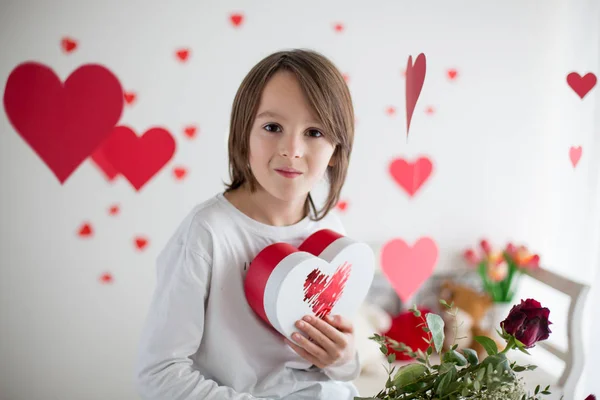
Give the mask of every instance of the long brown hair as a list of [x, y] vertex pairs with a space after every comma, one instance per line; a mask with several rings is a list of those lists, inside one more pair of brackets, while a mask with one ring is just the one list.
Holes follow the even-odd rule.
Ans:
[[249, 167], [249, 138], [264, 87], [275, 72], [282, 70], [290, 71], [294, 73], [307, 99], [325, 128], [327, 139], [334, 144], [333, 166], [327, 166], [327, 179], [329, 183], [329, 193], [322, 209], [317, 211], [310, 192], [305, 205], [305, 215], [312, 211], [311, 219], [318, 221], [325, 217], [328, 213], [339, 201], [340, 193], [345, 181], [354, 137], [354, 112], [351, 96], [347, 85], [341, 73], [331, 61], [317, 51], [302, 49], [292, 49], [273, 53], [259, 61], [249, 72], [243, 80], [236, 94], [232, 107], [228, 145], [230, 183], [226, 185], [226, 192], [232, 191], [248, 183], [251, 191], [255, 191], [258, 184]]

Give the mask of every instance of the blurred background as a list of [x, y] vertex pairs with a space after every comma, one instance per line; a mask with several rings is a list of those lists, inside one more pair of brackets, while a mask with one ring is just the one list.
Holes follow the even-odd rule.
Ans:
[[[600, 239], [600, 88], [580, 79], [578, 93], [567, 81], [568, 74], [600, 73], [600, 2], [596, 0], [566, 0], [483, 2], [479, 1], [252, 1], [4, 1], [0, 2], [0, 73], [5, 101], [0, 126], [0, 400], [43, 399], [136, 399], [132, 375], [137, 343], [155, 283], [155, 258], [179, 223], [194, 205], [221, 191], [228, 178], [226, 146], [232, 100], [244, 76], [255, 63], [272, 52], [292, 48], [311, 48], [330, 58], [344, 74], [354, 100], [356, 119], [355, 145], [338, 212], [350, 237], [377, 244], [399, 238], [411, 244], [424, 237], [432, 240], [439, 250], [434, 273], [445, 273], [463, 266], [462, 252], [485, 238], [498, 248], [511, 240], [539, 254], [542, 267], [591, 286], [582, 324], [586, 361], [577, 391], [578, 398], [600, 389], [593, 367], [600, 357], [598, 304]], [[131, 155], [151, 176], [138, 188], [113, 168], [100, 151], [88, 156], [62, 183], [11, 120], [12, 106], [6, 102], [9, 77], [18, 66], [29, 61], [44, 65], [62, 82], [84, 64], [99, 64], [115, 75], [123, 88], [123, 109], [117, 122], [139, 135], [158, 126], [175, 142], [175, 151]], [[426, 77], [406, 136], [405, 72], [408, 56], [426, 55]], [[568, 304], [538, 287], [519, 289], [549, 307], [557, 344], [563, 346]], [[24, 79], [12, 89], [21, 94], [36, 93], [35, 80]], [[431, 161], [431, 174], [420, 175], [409, 166], [421, 158]], [[54, 140], [59, 155], [79, 150]], [[43, 112], [33, 110], [25, 119], [35, 125]], [[392, 172], [390, 164], [403, 159], [408, 165]], [[138, 162], [146, 156], [154, 159], [154, 174], [151, 166]], [[51, 109], [53, 92], [44, 92]], [[581, 86], [590, 86], [582, 98]]]

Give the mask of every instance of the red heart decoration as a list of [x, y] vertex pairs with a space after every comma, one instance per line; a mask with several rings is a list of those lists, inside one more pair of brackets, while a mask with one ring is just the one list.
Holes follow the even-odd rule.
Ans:
[[230, 15], [230, 20], [233, 25], [233, 26], [238, 27], [242, 24], [244, 17], [242, 14], [236, 13]]
[[176, 52], [176, 54], [177, 58], [181, 61], [183, 62], [187, 61], [190, 52], [189, 49], [181, 49]]
[[123, 93], [121, 85], [115, 75], [103, 66], [90, 64], [79, 67], [62, 83], [54, 72], [47, 66], [32, 62], [19, 65], [12, 71], [6, 84], [4, 95], [4, 107], [9, 120], [19, 135], [23, 138], [55, 175], [62, 185], [78, 167], [109, 135], [121, 116], [123, 105]]
[[133, 92], [124, 92], [124, 98], [125, 102], [129, 105], [132, 105], [135, 101], [137, 97], [135, 93]]
[[340, 211], [344, 211], [346, 210], [348, 206], [348, 202], [346, 201], [339, 201], [336, 206]]
[[334, 26], [334, 30], [337, 32], [342, 32], [344, 29], [344, 25], [341, 23], [336, 23]]
[[454, 80], [457, 76], [457, 72], [458, 73], [456, 69], [449, 69], [447, 72], [448, 77], [450, 80]]
[[197, 128], [195, 126], [191, 125], [187, 127], [186, 127], [184, 131], [185, 135], [189, 138], [191, 139], [195, 138], [197, 132]]
[[582, 148], [583, 147], [580, 146], [576, 147], [571, 147], [569, 152], [569, 156], [574, 169], [576, 167], [582, 155]]
[[99, 279], [101, 284], [108, 284], [113, 283], [114, 280], [112, 274], [108, 273], [105, 273], [101, 275]]
[[386, 113], [390, 116], [391, 116], [395, 115], [396, 111], [395, 107], [391, 106], [390, 106], [386, 109]]
[[432, 162], [426, 157], [420, 157], [413, 163], [409, 162], [402, 158], [394, 159], [389, 166], [389, 171], [394, 179], [407, 193], [411, 198], [420, 189], [430, 176], [433, 168]]
[[425, 113], [429, 115], [433, 115], [435, 112], [435, 111], [434, 107], [430, 106], [429, 106], [425, 109]]
[[407, 123], [407, 137], [409, 132], [411, 122], [414, 111], [423, 86], [426, 73], [426, 56], [422, 53], [417, 56], [417, 57], [413, 65], [412, 56], [409, 56], [406, 71], [406, 83], [405, 90]]
[[436, 243], [430, 238], [420, 238], [412, 248], [401, 239], [393, 239], [387, 242], [383, 247], [380, 254], [382, 271], [392, 286], [403, 302], [407, 302], [416, 291], [432, 274], [438, 259], [438, 249]]
[[65, 53], [70, 53], [73, 51], [77, 48], [77, 43], [74, 39], [66, 37], [61, 40], [61, 46]]
[[155, 174], [157, 174], [172, 157], [176, 147], [175, 140], [169, 132], [162, 128], [151, 128], [141, 136], [137, 136], [133, 130], [125, 126], [117, 126], [109, 138], [102, 144], [102, 150], [112, 166], [132, 184], [138, 192]]
[[590, 92], [597, 82], [597, 78], [595, 74], [591, 72], [582, 77], [578, 72], [572, 72], [567, 75], [567, 83], [578, 96], [582, 99]]
[[120, 209], [118, 205], [114, 205], [109, 208], [109, 214], [113, 216], [117, 215], [119, 213]]
[[90, 237], [93, 235], [93, 230], [91, 224], [87, 223], [84, 223], [80, 228], [78, 232], [78, 235], [83, 238]]
[[266, 323], [291, 341], [291, 334], [297, 331], [294, 323], [308, 313], [323, 319], [332, 313], [351, 318], [367, 295], [374, 273], [374, 257], [370, 248], [365, 244], [354, 241], [331, 230], [323, 229], [309, 236], [298, 248], [286, 243], [275, 243], [266, 247], [255, 256], [248, 268], [244, 283], [244, 290], [248, 303], [255, 313]]
[[117, 176], [118, 172], [112, 165], [106, 157], [102, 145], [92, 154], [91, 158], [94, 164], [101, 170], [108, 181], [112, 182]]
[[185, 177], [187, 173], [187, 169], [183, 167], [177, 167], [173, 169], [173, 173], [176, 179], [180, 180], [184, 178]]
[[144, 250], [148, 243], [148, 241], [146, 238], [140, 237], [136, 237], [135, 240], [135, 246], [140, 250]]

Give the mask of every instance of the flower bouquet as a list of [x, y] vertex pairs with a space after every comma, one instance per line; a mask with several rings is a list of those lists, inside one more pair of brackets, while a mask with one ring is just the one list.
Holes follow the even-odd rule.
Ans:
[[476, 267], [478, 273], [481, 277], [484, 289], [490, 296], [494, 303], [511, 303], [516, 292], [518, 279], [521, 274], [532, 268], [539, 268], [540, 256], [532, 253], [524, 246], [515, 246], [510, 243], [501, 251], [494, 251], [487, 240], [482, 240], [479, 245], [481, 250], [479, 254], [473, 249], [466, 250], [463, 255], [466, 261], [471, 265]]
[[[355, 400], [424, 400], [443, 399], [464, 400], [468, 399], [527, 400], [541, 399], [545, 395], [550, 394], [549, 386], [542, 388], [538, 385], [533, 393], [528, 393], [519, 372], [536, 369], [536, 365], [518, 365], [506, 356], [510, 350], [520, 351], [529, 355], [528, 349], [534, 347], [538, 341], [546, 340], [550, 333], [549, 309], [541, 306], [539, 302], [533, 299], [527, 299], [512, 308], [509, 314], [500, 324], [499, 334], [506, 342], [506, 347], [500, 352], [495, 342], [487, 336], [478, 336], [474, 339], [485, 348], [487, 355], [480, 361], [476, 352], [468, 348], [459, 349], [456, 343], [456, 328], [453, 344], [446, 352], [441, 351], [444, 340], [444, 320], [436, 313], [428, 313], [425, 318], [415, 306], [411, 310], [414, 315], [422, 319], [423, 338], [428, 344], [426, 351], [418, 350], [414, 352], [410, 347], [384, 336], [376, 334], [370, 338], [378, 343], [383, 354], [387, 356], [389, 365], [387, 369], [388, 377], [384, 388], [373, 397], [355, 397]], [[397, 368], [393, 364], [395, 360], [395, 354], [389, 352], [389, 347], [408, 355], [417, 361]], [[444, 300], [440, 300], [446, 311], [456, 319], [456, 308]], [[439, 356], [439, 364], [433, 363], [434, 356]]]

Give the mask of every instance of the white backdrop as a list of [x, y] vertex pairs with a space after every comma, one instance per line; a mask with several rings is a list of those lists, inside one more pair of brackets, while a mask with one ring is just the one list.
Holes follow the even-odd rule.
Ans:
[[[308, 47], [327, 55], [346, 74], [355, 104], [357, 131], [348, 179], [342, 196], [349, 206], [340, 213], [350, 236], [370, 242], [402, 238], [410, 243], [424, 236], [433, 238], [441, 251], [437, 271], [452, 268], [462, 250], [485, 236], [499, 246], [509, 239], [526, 244], [541, 255], [544, 267], [594, 284], [589, 303], [600, 301], [599, 247], [600, 89], [598, 85], [581, 100], [565, 82], [568, 72], [600, 74], [600, 4], [596, 0], [507, 1], [494, 5], [477, 2], [319, 1], [87, 2], [3, 1], [0, 5], [0, 76], [4, 85], [14, 67], [28, 60], [48, 65], [63, 80], [84, 63], [100, 63], [116, 74], [125, 90], [137, 94], [134, 103], [125, 105], [119, 124], [130, 126], [139, 134], [156, 125], [168, 129], [178, 145], [172, 160], [138, 192], [121, 176], [109, 182], [92, 161], [86, 160], [63, 185], [12, 127], [4, 111], [0, 119], [0, 321], [0, 399], [137, 399], [133, 385], [133, 365], [137, 342], [155, 282], [154, 259], [189, 208], [222, 189], [227, 176], [226, 141], [231, 103], [237, 87], [252, 65], [271, 52], [292, 47]], [[420, 155], [432, 159], [433, 173], [414, 197], [408, 196], [388, 174], [389, 163], [399, 156], [413, 162]], [[427, 75], [406, 140], [403, 74], [408, 56], [427, 55]], [[600, 347], [590, 339], [599, 329], [598, 312], [588, 305], [585, 336], [590, 360], [600, 358]], [[600, 382], [593, 380], [589, 361], [578, 392], [580, 398], [592, 391], [600, 394]], [[569, 159], [570, 146], [582, 146], [583, 154], [575, 169]], [[60, 44], [68, 36], [77, 45], [67, 53]], [[185, 47], [190, 53], [185, 63], [177, 59], [175, 52]], [[82, 238], [76, 233], [87, 222], [93, 234]], [[173, 169], [186, 167], [184, 179], [175, 179]], [[193, 139], [183, 132], [189, 125], [198, 128]], [[148, 240], [142, 251], [135, 246], [136, 237]], [[233, 25], [230, 14], [241, 15], [241, 23]], [[555, 317], [556, 331], [562, 331], [559, 312]], [[113, 205], [119, 208], [114, 216], [108, 211]], [[448, 69], [457, 69], [452, 80]]]

